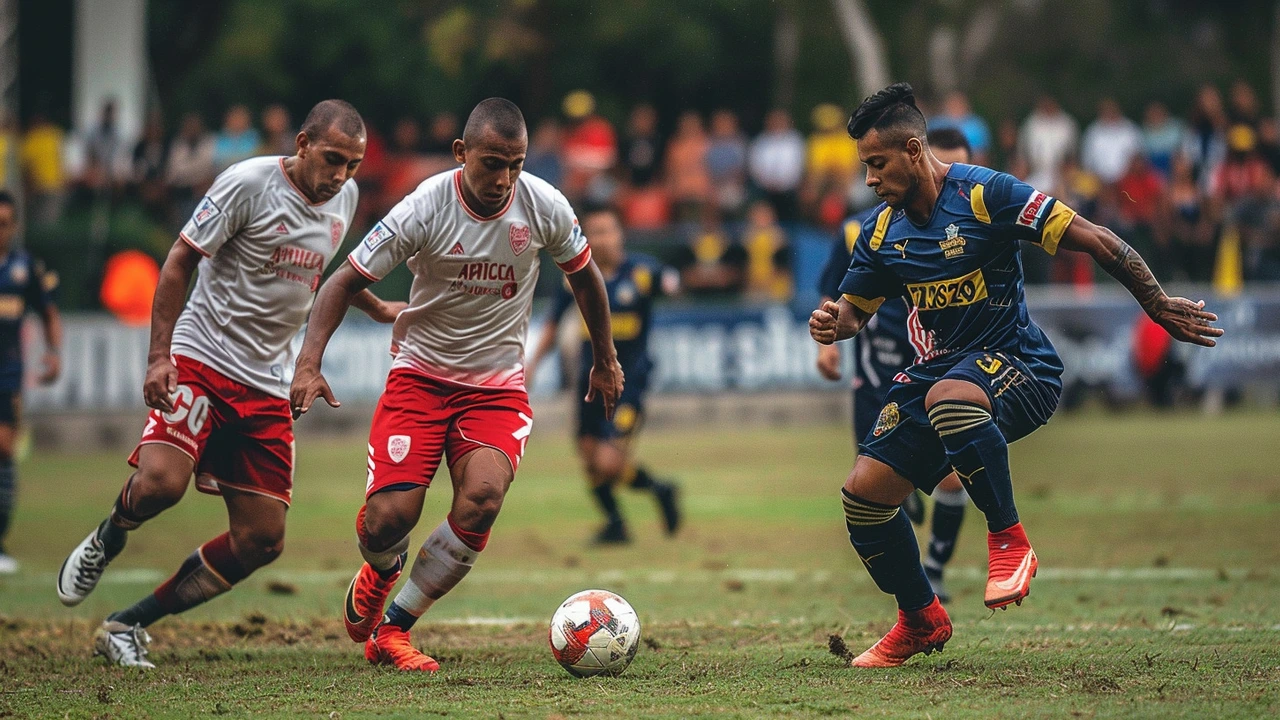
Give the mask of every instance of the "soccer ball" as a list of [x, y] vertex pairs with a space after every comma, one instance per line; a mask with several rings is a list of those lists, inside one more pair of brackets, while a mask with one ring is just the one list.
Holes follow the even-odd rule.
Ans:
[[641, 625], [636, 612], [626, 600], [616, 594], [602, 590], [585, 590], [571, 596], [561, 604], [554, 614], [550, 624], [549, 641], [554, 658], [574, 677], [588, 677], [598, 675], [619, 675], [626, 669], [636, 655], [640, 642]]

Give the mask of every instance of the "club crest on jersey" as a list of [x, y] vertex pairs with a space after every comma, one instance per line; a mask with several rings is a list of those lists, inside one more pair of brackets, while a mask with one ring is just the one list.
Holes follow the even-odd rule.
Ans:
[[964, 253], [964, 247], [967, 241], [958, 235], [959, 230], [958, 226], [953, 223], [945, 227], [945, 239], [940, 242], [940, 248], [943, 250], [945, 259], [951, 259]]
[[1017, 225], [1033, 228], [1037, 228], [1044, 210], [1048, 203], [1049, 197], [1042, 192], [1036, 191], [1030, 196], [1019, 213], [1015, 221]]
[[878, 437], [888, 432], [898, 425], [900, 421], [899, 407], [896, 402], [891, 402], [883, 407], [879, 416], [873, 429], [873, 436]]
[[367, 249], [371, 251], [376, 249], [381, 245], [395, 237], [396, 233], [385, 226], [383, 223], [379, 222], [370, 231], [363, 240], [363, 242]]
[[517, 255], [522, 254], [529, 246], [531, 242], [531, 230], [527, 225], [516, 223], [511, 226], [509, 230], [509, 240], [512, 251]]
[[336, 250], [342, 241], [344, 230], [344, 224], [342, 220], [334, 219], [331, 223], [330, 230], [331, 248]]
[[393, 435], [388, 438], [387, 447], [388, 454], [392, 461], [396, 463], [402, 462], [408, 455], [411, 445], [411, 437], [406, 435]]
[[221, 210], [209, 196], [205, 196], [197, 207], [193, 215], [192, 220], [197, 228], [202, 228], [209, 221], [221, 214]]

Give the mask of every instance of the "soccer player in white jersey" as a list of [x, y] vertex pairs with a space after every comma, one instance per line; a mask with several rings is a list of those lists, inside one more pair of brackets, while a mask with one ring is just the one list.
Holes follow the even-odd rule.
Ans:
[[[483, 549], [523, 453], [533, 420], [524, 385], [523, 357], [540, 251], [547, 251], [566, 274], [591, 336], [593, 359], [588, 400], [600, 395], [610, 420], [624, 380], [613, 346], [605, 285], [570, 205], [560, 192], [543, 180], [520, 172], [527, 148], [526, 125], [518, 108], [506, 99], [492, 98], [477, 104], [453, 150], [462, 167], [428, 178], [378, 223], [320, 290], [298, 361], [291, 392], [294, 414], [306, 412], [317, 397], [338, 406], [320, 371], [324, 349], [353, 296], [406, 260], [415, 277], [408, 307], [395, 322], [393, 349], [396, 355], [370, 429], [365, 503], [356, 516], [356, 529], [364, 564], [353, 579], [344, 604], [344, 620], [351, 639], [364, 643], [367, 660], [405, 670], [435, 672], [439, 663], [412, 646], [408, 630], [429, 607], [464, 578]], [[448, 462], [454, 490], [450, 512], [418, 551], [408, 582], [384, 613], [383, 606], [406, 561], [410, 532], [420, 517], [425, 493], [443, 458]]]
[[[331, 99], [314, 106], [296, 139], [296, 156], [252, 158], [232, 166], [219, 175], [170, 250], [155, 293], [144, 400], [153, 409], [129, 462], [137, 469], [125, 483], [109, 515], [64, 561], [56, 585], [62, 603], [75, 606], [93, 590], [107, 565], [124, 547], [128, 532], [180, 501], [195, 471], [197, 489], [224, 497], [230, 530], [200, 546], [165, 583], [132, 606], [109, 615], [95, 638], [95, 651], [120, 666], [155, 667], [146, 657], [149, 638], [144, 628], [163, 616], [179, 613], [219, 595], [281, 554], [292, 483], [294, 444], [286, 371], [291, 362], [291, 341], [303, 325], [324, 271], [351, 225], [359, 191], [351, 179], [365, 154], [366, 138], [363, 121], [351, 104]], [[385, 303], [365, 292], [355, 304], [380, 321], [391, 322], [404, 303]], [[189, 299], [186, 292], [196, 266], [201, 270]]]

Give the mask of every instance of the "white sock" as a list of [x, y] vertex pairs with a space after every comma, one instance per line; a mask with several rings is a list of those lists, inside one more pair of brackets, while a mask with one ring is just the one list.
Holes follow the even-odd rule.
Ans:
[[950, 491], [937, 487], [931, 494], [932, 499], [939, 504], [954, 507], [961, 507], [966, 506], [969, 500], [968, 493], [962, 488], [958, 490]]
[[480, 553], [467, 545], [453, 532], [447, 520], [439, 525], [425, 541], [415, 560], [410, 573], [409, 582], [404, 585], [394, 600], [395, 604], [415, 617], [419, 617], [429, 609], [432, 604], [456, 586], [472, 568]]

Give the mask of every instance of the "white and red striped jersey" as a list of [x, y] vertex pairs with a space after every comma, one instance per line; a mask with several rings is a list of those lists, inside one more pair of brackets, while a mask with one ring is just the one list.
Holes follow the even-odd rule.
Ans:
[[205, 258], [198, 265], [198, 278], [173, 333], [171, 353], [196, 359], [232, 379], [277, 397], [287, 398], [294, 362], [291, 343], [307, 318], [324, 270], [337, 251], [352, 221], [359, 195], [355, 181], [347, 181], [337, 195], [322, 204], [311, 204], [284, 172], [284, 156], [251, 158], [231, 166], [217, 177], [179, 236]]
[[389, 212], [366, 236], [347, 259], [357, 271], [375, 282], [404, 261], [414, 275], [408, 308], [399, 315], [393, 332], [394, 367], [402, 367], [451, 382], [475, 386], [524, 387], [523, 358], [534, 290], [539, 274], [539, 253], [545, 249], [565, 273], [578, 272], [590, 262], [590, 249], [567, 199], [548, 182], [526, 173], [520, 174], [506, 206], [491, 217], [480, 217], [463, 200], [460, 168], [430, 177]]

